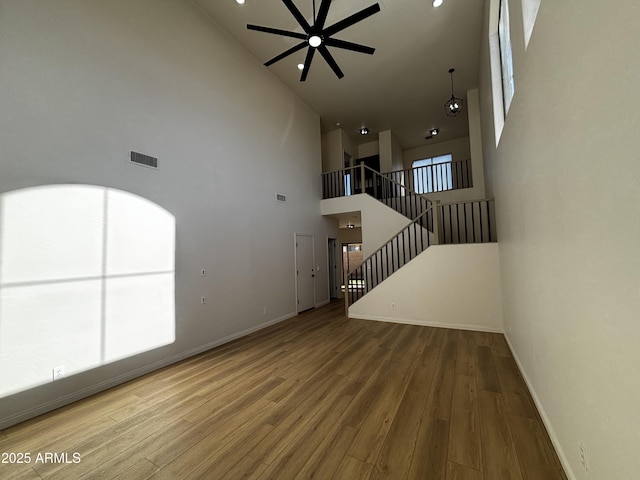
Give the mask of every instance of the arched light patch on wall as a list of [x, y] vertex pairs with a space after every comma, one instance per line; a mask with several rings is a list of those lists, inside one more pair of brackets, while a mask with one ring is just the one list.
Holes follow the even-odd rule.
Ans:
[[53, 369], [62, 365], [67, 376], [172, 343], [175, 339], [175, 217], [163, 208], [139, 196], [111, 188], [87, 185], [53, 185], [17, 190], [0, 195], [0, 398], [52, 381]]

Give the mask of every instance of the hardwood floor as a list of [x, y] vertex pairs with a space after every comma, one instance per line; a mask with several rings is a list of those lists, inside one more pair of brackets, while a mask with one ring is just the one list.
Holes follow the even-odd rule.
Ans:
[[[529, 394], [502, 335], [346, 319], [339, 301], [56, 411], [0, 432], [0, 452], [31, 452], [31, 464], [0, 464], [0, 479], [142, 479], [285, 480], [292, 479], [547, 480], [566, 479]], [[37, 453], [69, 453], [68, 463], [36, 462]], [[74, 464], [72, 454], [80, 453], [80, 461]]]

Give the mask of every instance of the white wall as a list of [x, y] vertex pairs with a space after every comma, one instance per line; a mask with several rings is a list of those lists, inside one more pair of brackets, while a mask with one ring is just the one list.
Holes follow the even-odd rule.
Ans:
[[[495, 195], [504, 305], [505, 330], [566, 467], [570, 479], [627, 480], [640, 478], [640, 330], [638, 321], [640, 309], [640, 138], [637, 133], [640, 126], [640, 62], [636, 48], [640, 43], [640, 3], [630, 0], [612, 3], [580, 0], [543, 1], [525, 54], [521, 1], [510, 1], [515, 67], [515, 94], [497, 149], [495, 145], [487, 38], [482, 48], [480, 93], [483, 112], [483, 141], [488, 184]], [[586, 447], [589, 473], [585, 473], [579, 458], [578, 441]]]
[[376, 155], [380, 154], [379, 148], [379, 144], [378, 140], [374, 140], [369, 142], [357, 145], [357, 158], [365, 158]]
[[379, 132], [380, 171], [383, 173], [401, 170], [403, 169], [403, 151], [395, 136], [391, 130]]
[[432, 326], [498, 332], [502, 332], [502, 305], [498, 250], [497, 244], [468, 244], [460, 245], [432, 246], [422, 253], [348, 308], [350, 317]]
[[[295, 313], [294, 232], [315, 235], [317, 265], [326, 265], [326, 235], [337, 237], [336, 224], [320, 217], [320, 129], [318, 116], [187, 0], [100, 1], [96, 0], [2, 1], [0, 20], [0, 192], [50, 183], [81, 183], [102, 185], [130, 191], [163, 206], [176, 217], [176, 343], [10, 397], [0, 399], [0, 427], [66, 401], [195, 352]], [[129, 149], [157, 156], [161, 167], [156, 171], [127, 163]], [[317, 277], [317, 302], [328, 301], [328, 282], [324, 268]], [[287, 203], [276, 203], [275, 192], [287, 194]], [[207, 268], [207, 277], [200, 277], [200, 268]], [[200, 305], [200, 296], [207, 296], [207, 304]]]
[[321, 200], [321, 212], [324, 216], [350, 212], [361, 212], [362, 249], [365, 258], [373, 253], [410, 223], [409, 219], [381, 202], [366, 194], [359, 194], [350, 196]]

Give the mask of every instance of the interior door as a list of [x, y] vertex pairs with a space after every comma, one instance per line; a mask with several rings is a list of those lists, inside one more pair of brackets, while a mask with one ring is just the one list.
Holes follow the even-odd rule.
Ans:
[[315, 307], [315, 274], [313, 246], [313, 237], [309, 235], [300, 235], [296, 234], [296, 266], [297, 288], [297, 311], [300, 312]]

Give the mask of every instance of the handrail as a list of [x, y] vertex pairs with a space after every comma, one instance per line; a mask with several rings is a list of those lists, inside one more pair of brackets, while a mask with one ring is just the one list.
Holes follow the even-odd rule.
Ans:
[[435, 201], [439, 206], [443, 206], [459, 204], [464, 203], [474, 203], [478, 202], [495, 201], [495, 197], [484, 197], [486, 198], [458, 200], [448, 201], [444, 202], [439, 200]]
[[[432, 202], [427, 209], [409, 222], [385, 243], [365, 258], [360, 264], [345, 275], [345, 307], [348, 313], [349, 305], [363, 296], [433, 244], [459, 244], [496, 242], [494, 200], [486, 198], [479, 200], [466, 200], [442, 203]], [[432, 231], [426, 228], [425, 224], [433, 227]]]
[[[377, 252], [383, 249], [385, 245], [395, 238], [401, 234], [409, 227], [415, 223], [434, 209], [434, 205], [430, 205], [423, 213], [414, 219], [409, 221], [407, 224], [394, 234], [390, 236], [388, 240], [380, 247], [371, 254], [362, 260], [361, 265], [372, 257], [377, 254]], [[359, 265], [346, 274], [349, 275], [360, 267]]]
[[[425, 251], [431, 244], [431, 238], [432, 234], [420, 225], [418, 220], [410, 224], [364, 260], [361, 265], [345, 276], [345, 307], [348, 313], [348, 306], [358, 300], [416, 257]], [[423, 214], [428, 216], [430, 209]]]
[[414, 218], [430, 207], [431, 201], [424, 195], [417, 193], [410, 188], [394, 180], [363, 164], [353, 167], [349, 167], [332, 172], [326, 172], [322, 174], [322, 193], [323, 199], [341, 197], [361, 193], [367, 193], [394, 210], [410, 219]]

